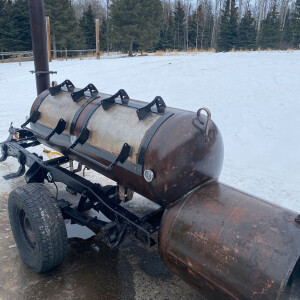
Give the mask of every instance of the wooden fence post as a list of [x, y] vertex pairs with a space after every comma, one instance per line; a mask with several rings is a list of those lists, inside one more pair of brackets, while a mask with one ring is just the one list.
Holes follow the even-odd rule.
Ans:
[[50, 62], [52, 61], [51, 48], [50, 30], [50, 18], [48, 17], [46, 17], [46, 27], [47, 37], [47, 41], [48, 57], [48, 61]]
[[95, 20], [96, 34], [96, 59], [100, 59], [100, 28], [99, 19], [97, 19]]

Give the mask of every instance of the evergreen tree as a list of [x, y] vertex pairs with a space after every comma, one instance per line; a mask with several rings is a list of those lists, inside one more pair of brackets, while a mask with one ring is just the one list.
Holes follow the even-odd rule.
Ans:
[[261, 28], [261, 30], [260, 45], [262, 49], [267, 49], [269, 48], [274, 49], [278, 49], [281, 37], [279, 13], [277, 12], [277, 8], [276, 4], [274, 4], [271, 10], [267, 15], [266, 19], [262, 21]]
[[292, 21], [291, 23], [292, 16], [290, 10], [288, 10], [285, 21], [282, 38], [282, 42], [284, 47], [286, 48], [293, 47], [293, 38]]
[[6, 0], [0, 0], [0, 50], [2, 51], [7, 50], [7, 40], [6, 38], [7, 26], [5, 18], [7, 14], [6, 7]]
[[26, 0], [17, 0], [13, 2], [8, 1], [5, 6], [5, 12], [6, 16], [4, 18], [4, 34], [3, 38], [4, 42], [4, 48], [9, 51], [27, 51], [32, 49], [30, 26], [28, 6]]
[[154, 44], [158, 41], [162, 15], [162, 7], [159, 0], [113, 0], [110, 9], [110, 16], [113, 38], [115, 42], [120, 44], [119, 47], [129, 47], [129, 56], [132, 56], [133, 48], [134, 43], [139, 43], [141, 51], [150, 47], [154, 47]]
[[152, 51], [158, 42], [160, 33], [162, 18], [162, 5], [160, 0], [140, 0], [140, 10], [138, 10], [138, 17], [140, 20], [140, 30], [138, 42], [140, 51], [148, 50]]
[[108, 25], [106, 19], [103, 19], [102, 24], [100, 26], [100, 47], [104, 52], [105, 50], [109, 51], [108, 46], [108, 35], [107, 33], [108, 29]]
[[174, 13], [174, 18], [175, 38], [175, 44], [177, 49], [179, 50], [183, 50], [184, 48], [184, 29], [185, 13], [183, 5], [181, 1], [179, 0], [180, 1], [176, 1]]
[[96, 17], [94, 12], [93, 11], [91, 4], [90, 3], [85, 11], [84, 11], [82, 16], [80, 20], [80, 26], [84, 36], [85, 42], [85, 48], [88, 49], [94, 49], [96, 48], [95, 29], [95, 21]]
[[236, 47], [237, 41], [238, 41], [237, 37], [238, 25], [238, 15], [235, 0], [226, 0], [225, 9], [222, 13], [219, 36], [217, 43], [217, 50], [220, 51], [229, 51], [235, 47]]
[[172, 14], [172, 12], [170, 12], [165, 23], [163, 25], [163, 30], [161, 30], [160, 39], [157, 45], [157, 50], [161, 50], [174, 49], [174, 18]]
[[[52, 49], [56, 52], [56, 49], [72, 49], [82, 47], [82, 35], [80, 34], [79, 25], [76, 19], [74, 10], [71, 4], [71, 0], [45, 0], [45, 14], [50, 17], [51, 31]], [[55, 52], [54, 56], [56, 56]]]
[[294, 12], [293, 12], [291, 20], [292, 39], [293, 45], [296, 48], [300, 48], [300, 0], [296, 0]]
[[255, 20], [252, 16], [251, 10], [247, 10], [241, 20], [238, 30], [238, 40], [237, 47], [238, 49], [247, 50], [256, 49], [256, 34], [257, 36], [256, 29]]

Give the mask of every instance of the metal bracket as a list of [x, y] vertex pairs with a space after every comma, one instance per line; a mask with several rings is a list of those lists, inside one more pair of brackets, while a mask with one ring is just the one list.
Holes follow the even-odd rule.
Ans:
[[73, 101], [77, 103], [78, 102], [84, 97], [85, 97], [85, 93], [86, 91], [90, 91], [92, 97], [96, 93], [98, 93], [98, 91], [96, 87], [92, 84], [88, 84], [85, 88], [71, 94]]
[[63, 119], [61, 118], [58, 122], [56, 126], [50, 134], [46, 137], [46, 141], [49, 141], [50, 139], [55, 133], [59, 135], [63, 133], [63, 132], [66, 128], [67, 126], [67, 122]]
[[107, 224], [104, 227], [104, 242], [112, 249], [114, 249], [118, 247], [124, 240], [127, 235], [127, 224], [125, 223], [112, 222]]
[[166, 105], [163, 99], [159, 96], [156, 96], [154, 100], [144, 107], [137, 110], [137, 115], [139, 119], [139, 120], [143, 120], [151, 111], [151, 107], [154, 105], [156, 105], [158, 114], [159, 113], [164, 113], [165, 111]]
[[118, 97], [120, 97], [123, 105], [127, 105], [129, 101], [129, 97], [125, 90], [124, 89], [120, 89], [117, 93], [110, 97], [101, 101], [102, 106], [104, 110], [108, 110], [116, 103], [115, 100]]
[[26, 126], [30, 123], [35, 123], [40, 119], [41, 115], [41, 114], [37, 109], [33, 111], [32, 115], [28, 118], [26, 122], [21, 125], [22, 128]]
[[43, 169], [36, 161], [28, 170], [25, 175], [25, 179], [27, 183], [37, 182], [38, 183], [43, 183], [44, 181]]
[[65, 86], [67, 87], [68, 91], [73, 90], [75, 87], [71, 81], [67, 79], [68, 80], [66, 80], [62, 83], [58, 85], [51, 87], [49, 89], [51, 96], [54, 96], [60, 93], [61, 91], [62, 93], [62, 87]]
[[20, 164], [19, 168], [17, 172], [13, 173], [3, 176], [4, 179], [7, 180], [13, 179], [22, 176], [25, 172], [26, 156], [22, 153], [20, 152], [18, 157], [18, 161]]
[[33, 71], [29, 71], [30, 73], [35, 74], [38, 76], [48, 74], [57, 74], [57, 71], [35, 71], [31, 70]]
[[2, 157], [1, 155], [0, 162], [6, 161], [5, 160], [7, 159], [8, 155], [8, 148], [6, 144], [2, 144], [1, 147]]
[[77, 144], [79, 144], [83, 145], [88, 139], [90, 135], [90, 131], [86, 128], [83, 128], [79, 136], [76, 140], [68, 149], [69, 150], [70, 150], [76, 147]]
[[111, 165], [106, 168], [107, 171], [111, 171], [114, 166], [119, 162], [122, 164], [125, 162], [130, 155], [131, 153], [131, 148], [126, 142], [123, 146], [121, 151], [115, 160], [115, 161], [112, 162]]

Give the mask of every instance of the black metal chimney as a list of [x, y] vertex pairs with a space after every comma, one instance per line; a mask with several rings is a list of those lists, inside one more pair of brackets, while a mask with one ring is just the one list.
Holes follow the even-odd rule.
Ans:
[[43, 91], [50, 87], [50, 79], [48, 58], [47, 45], [46, 25], [45, 21], [44, 6], [43, 0], [28, 0], [28, 5], [29, 9], [31, 30], [32, 42], [34, 58], [35, 70], [36, 81], [37, 93], [38, 95]]

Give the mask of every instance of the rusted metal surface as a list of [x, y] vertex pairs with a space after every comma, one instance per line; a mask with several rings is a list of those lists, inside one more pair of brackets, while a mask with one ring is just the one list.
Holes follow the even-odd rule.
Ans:
[[[296, 213], [276, 206], [222, 184], [215, 181], [210, 181], [187, 196], [169, 207], [163, 215], [159, 236], [159, 252], [164, 262], [171, 271], [179, 276], [200, 291], [207, 299], [290, 299], [289, 291], [292, 290], [293, 295], [292, 299], [299, 299], [300, 277], [300, 237], [300, 225], [295, 222]], [[295, 276], [293, 285], [291, 275]]]
[[[120, 185], [127, 187], [164, 207], [175, 201], [194, 188], [213, 178], [219, 178], [223, 161], [223, 143], [221, 135], [213, 122], [205, 116], [191, 112], [167, 107], [163, 115], [151, 111], [144, 120], [139, 120], [136, 112], [138, 108], [145, 107], [147, 103], [130, 99], [127, 106], [116, 104], [108, 110], [102, 110], [101, 101], [111, 96], [106, 94], [96, 93], [97, 98], [93, 99], [86, 105], [88, 98], [84, 97], [77, 103], [72, 100], [71, 94], [66, 89], [55, 96], [43, 92], [34, 103], [31, 110], [31, 115], [36, 108], [41, 112], [41, 118], [30, 126], [40, 135], [36, 137], [43, 143], [63, 153], [114, 180]], [[105, 171], [97, 162], [108, 166], [119, 152], [124, 143], [128, 143], [132, 148], [132, 154], [124, 164], [119, 164], [110, 172]], [[84, 145], [77, 145], [73, 152], [67, 151], [85, 126], [90, 130], [90, 136]], [[45, 139], [55, 127], [61, 117], [68, 124], [62, 135], [53, 134], [49, 141]], [[143, 176], [144, 170], [149, 170], [153, 175], [151, 182], [147, 182]], [[77, 111], [74, 128], [74, 136], [71, 135], [70, 128]]]
[[179, 114], [176, 114], [165, 123], [156, 133], [153, 137], [147, 151], [145, 158], [144, 169], [148, 169], [153, 170], [156, 175], [155, 179], [149, 185], [153, 196], [159, 204], [164, 205], [171, 203], [178, 199], [188, 192], [207, 181], [213, 178], [218, 178], [220, 174], [223, 162], [223, 143], [221, 135], [215, 124], [211, 120], [210, 122], [208, 135], [205, 134], [206, 122], [206, 117], [203, 115], [204, 125], [200, 123], [195, 113], [183, 111]]
[[48, 55], [47, 42], [46, 27], [44, 11], [44, 5], [42, 0], [28, 0], [28, 4], [30, 17], [31, 30], [32, 42], [34, 56], [35, 72], [45, 72], [43, 73], [36, 73], [36, 81], [37, 93], [38, 95], [50, 87], [50, 77], [49, 70]]

